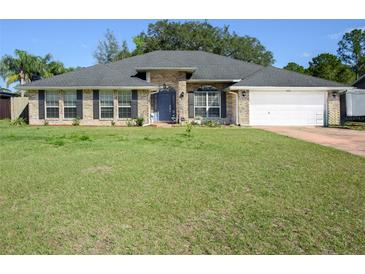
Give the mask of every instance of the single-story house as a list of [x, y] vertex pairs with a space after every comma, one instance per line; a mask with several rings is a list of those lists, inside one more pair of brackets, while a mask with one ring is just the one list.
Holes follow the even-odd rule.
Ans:
[[33, 125], [42, 125], [46, 119], [49, 124], [61, 125], [72, 124], [73, 119], [79, 117], [81, 125], [117, 125], [126, 125], [128, 120], [142, 116], [146, 124], [161, 122], [171, 122], [182, 123], [190, 121], [216, 120], [221, 123], [243, 125], [314, 125], [321, 126], [340, 124], [340, 110], [339, 93], [351, 87], [339, 83], [301, 74], [270, 66], [263, 66], [201, 51], [155, 51], [149, 53], [128, 58], [108, 64], [99, 64], [71, 72], [21, 85], [18, 89], [27, 91], [29, 98], [29, 122]]

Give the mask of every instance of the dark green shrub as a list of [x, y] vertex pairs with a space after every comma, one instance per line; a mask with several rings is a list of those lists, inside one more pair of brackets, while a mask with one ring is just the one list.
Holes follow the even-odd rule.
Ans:
[[135, 125], [138, 126], [143, 126], [144, 122], [144, 118], [143, 117], [139, 117], [134, 120], [135, 121]]

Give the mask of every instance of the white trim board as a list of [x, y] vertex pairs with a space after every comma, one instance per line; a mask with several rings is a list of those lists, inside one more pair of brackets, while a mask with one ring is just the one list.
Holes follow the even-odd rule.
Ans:
[[268, 91], [276, 91], [274, 90], [283, 91], [332, 91], [337, 91], [350, 90], [354, 88], [350, 87], [285, 87], [261, 86], [260, 87], [254, 86], [232, 86], [227, 89], [232, 90], [239, 90]]
[[156, 90], [160, 87], [156, 86], [80, 86], [60, 87], [46, 87], [48, 86], [40, 87], [26, 87], [18, 86], [20, 87], [16, 87], [16, 89], [21, 90], [76, 90], [80, 89], [84, 90], [87, 89], [91, 90], [95, 89], [102, 90], [113, 90], [124, 89], [149, 90]]

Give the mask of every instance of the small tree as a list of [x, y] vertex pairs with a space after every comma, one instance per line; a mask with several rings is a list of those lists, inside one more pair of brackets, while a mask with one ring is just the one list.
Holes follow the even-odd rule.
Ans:
[[108, 29], [107, 29], [106, 33], [104, 37], [104, 40], [99, 41], [98, 47], [97, 48], [94, 54], [94, 56], [98, 63], [103, 64], [105, 64], [114, 61], [118, 59], [118, 55], [120, 50], [120, 46], [112, 31]]
[[350, 32], [344, 34], [342, 39], [339, 44], [338, 54], [343, 62], [351, 67], [355, 73], [357, 79], [361, 74], [365, 73], [365, 30], [355, 29]]

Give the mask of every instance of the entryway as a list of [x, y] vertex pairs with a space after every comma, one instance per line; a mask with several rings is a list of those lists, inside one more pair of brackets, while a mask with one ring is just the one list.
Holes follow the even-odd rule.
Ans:
[[152, 109], [153, 117], [153, 121], [156, 122], [175, 122], [176, 120], [176, 91], [172, 88], [164, 88], [159, 91], [159, 92], [152, 95], [151, 98]]

